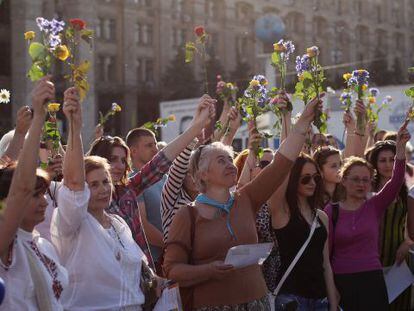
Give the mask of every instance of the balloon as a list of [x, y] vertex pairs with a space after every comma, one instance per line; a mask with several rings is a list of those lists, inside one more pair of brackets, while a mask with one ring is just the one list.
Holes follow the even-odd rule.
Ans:
[[2, 304], [5, 294], [5, 287], [4, 282], [2, 278], [0, 278], [0, 305]]
[[262, 41], [266, 43], [274, 43], [282, 39], [286, 29], [285, 24], [279, 16], [275, 14], [267, 14], [256, 20], [255, 27], [255, 32], [257, 37]]

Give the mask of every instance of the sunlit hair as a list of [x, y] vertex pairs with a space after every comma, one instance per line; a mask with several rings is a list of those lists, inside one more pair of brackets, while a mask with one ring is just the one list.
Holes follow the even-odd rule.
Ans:
[[393, 131], [387, 131], [383, 138], [384, 142], [385, 140], [389, 140], [396, 141], [397, 139], [397, 132]]
[[[301, 215], [298, 203], [298, 190], [303, 168], [307, 162], [315, 166], [317, 174], [320, 174], [318, 167], [314, 160], [309, 156], [307, 154], [301, 153], [295, 162], [291, 170], [286, 191], [285, 197], [288, 204], [289, 210], [291, 216], [297, 216], [301, 217]], [[324, 189], [322, 179], [318, 182], [317, 182], [314, 194], [310, 197], [307, 200], [311, 209], [316, 213], [316, 209], [322, 209], [324, 204], [323, 197]]]
[[206, 184], [201, 178], [201, 173], [207, 171], [209, 167], [211, 160], [213, 159], [211, 155], [217, 151], [223, 151], [229, 154], [233, 159], [234, 153], [232, 147], [225, 145], [220, 142], [213, 142], [212, 144], [206, 145], [202, 145], [192, 152], [191, 159], [190, 157], [189, 172], [190, 176], [192, 177], [196, 186], [198, 190], [202, 193], [206, 191]]
[[125, 150], [126, 156], [126, 169], [121, 179], [121, 183], [125, 185], [127, 183], [128, 175], [131, 171], [130, 165], [129, 163], [131, 162], [130, 151], [128, 147], [122, 138], [115, 136], [116, 137], [108, 136], [102, 136], [93, 142], [90, 149], [87, 153], [88, 156], [98, 156], [107, 159], [110, 164], [111, 162], [113, 148], [119, 147]]
[[[323, 172], [323, 167], [327, 162], [327, 161], [330, 156], [339, 155], [341, 158], [341, 152], [337, 149], [331, 146], [325, 146], [323, 147], [318, 147], [314, 153], [313, 155], [313, 159], [317, 165], [320, 171]], [[335, 202], [339, 201], [341, 197], [340, 195], [341, 189], [340, 184], [336, 184], [338, 185], [336, 186], [332, 197], [325, 191], [326, 200], [325, 204], [326, 203], [330, 201]]]
[[[13, 176], [16, 168], [16, 162], [13, 162], [0, 170], [0, 201], [6, 199], [8, 195], [12, 181]], [[41, 193], [45, 193], [49, 187], [50, 183], [50, 176], [45, 170], [38, 168], [36, 171], [36, 182], [35, 187], [33, 190], [34, 195]]]
[[375, 170], [371, 164], [363, 158], [354, 156], [349, 156], [345, 161], [340, 171], [340, 175], [342, 179], [348, 176], [350, 171], [353, 167], [359, 166], [366, 167], [368, 170], [372, 178], [375, 174]]
[[[380, 175], [378, 169], [378, 160], [381, 152], [386, 151], [391, 151], [395, 156], [396, 152], [396, 142], [392, 140], [385, 140], [383, 141], [379, 141], [374, 144], [366, 153], [366, 157], [367, 161], [371, 164], [376, 171], [373, 180], [373, 187], [374, 191], [380, 191]], [[403, 198], [406, 198], [408, 194], [408, 190], [405, 184], [401, 187], [399, 195]]]

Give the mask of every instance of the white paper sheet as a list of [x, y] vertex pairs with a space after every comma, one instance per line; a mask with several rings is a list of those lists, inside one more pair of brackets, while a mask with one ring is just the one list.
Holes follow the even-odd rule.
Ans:
[[395, 264], [390, 268], [385, 268], [384, 275], [385, 280], [388, 294], [389, 304], [393, 301], [409, 286], [414, 283], [414, 276], [411, 272], [405, 261], [399, 266]]
[[268, 257], [273, 247], [273, 243], [261, 243], [259, 244], [241, 245], [230, 248], [226, 256], [225, 260], [225, 264], [229, 264], [234, 266], [236, 268], [242, 268], [250, 265], [257, 264], [262, 264], [264, 260]]
[[183, 311], [180, 296], [178, 284], [174, 284], [174, 285], [164, 289], [153, 310], [154, 311]]

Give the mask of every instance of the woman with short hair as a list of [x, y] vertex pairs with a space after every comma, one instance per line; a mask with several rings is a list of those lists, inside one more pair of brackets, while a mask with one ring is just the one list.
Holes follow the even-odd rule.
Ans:
[[190, 161], [190, 171], [200, 192], [193, 206], [188, 206], [178, 211], [171, 225], [165, 253], [164, 269], [168, 278], [177, 281], [184, 289], [192, 288], [193, 294], [191, 299], [186, 301], [185, 309], [206, 310], [271, 310], [267, 297], [267, 288], [258, 264], [239, 269], [224, 263], [225, 256], [231, 247], [244, 244], [254, 244], [258, 242], [255, 224], [257, 211], [280, 185], [286, 177], [305, 140], [305, 136], [320, 101], [315, 99], [306, 106], [304, 112], [291, 133], [275, 155], [273, 161], [253, 180], [234, 193], [229, 192], [237, 183], [237, 170], [233, 162], [233, 154], [231, 149], [219, 143], [199, 147], [193, 154]]

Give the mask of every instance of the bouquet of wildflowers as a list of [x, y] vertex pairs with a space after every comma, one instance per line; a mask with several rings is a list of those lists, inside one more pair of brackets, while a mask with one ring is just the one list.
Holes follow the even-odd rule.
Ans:
[[99, 113], [99, 125], [102, 126], [108, 121], [110, 117], [115, 115], [117, 113], [121, 112], [122, 110], [121, 106], [116, 103], [112, 103], [111, 108], [104, 116], [100, 110]]
[[207, 58], [206, 45], [209, 37], [205, 30], [204, 26], [196, 26], [194, 29], [194, 33], [196, 36], [196, 41], [192, 42], [186, 42], [185, 49], [185, 62], [188, 63], [193, 61], [194, 55], [195, 53], [199, 54], [202, 60], [203, 65], [204, 81], [204, 93], [209, 94], [208, 78], [207, 67]]
[[[218, 75], [217, 78], [218, 81], [216, 87], [216, 93], [221, 100], [226, 104], [230, 105], [232, 107], [236, 105], [237, 101], [237, 95], [238, 89], [236, 85], [232, 83], [223, 81], [221, 75]], [[221, 123], [219, 119], [215, 124], [215, 128], [221, 130], [225, 129], [224, 130], [224, 132], [226, 136], [229, 131], [230, 127], [229, 128], [230, 122], [229, 118], [224, 126], [224, 128], [222, 123]]]
[[[313, 46], [308, 48], [305, 54], [296, 58], [296, 69], [299, 81], [296, 83], [295, 90], [295, 95], [299, 98], [306, 104], [313, 98], [318, 98], [323, 91], [323, 83], [325, 79], [324, 73], [322, 67], [318, 62], [319, 50], [318, 46]], [[326, 114], [318, 111], [315, 115], [313, 123], [318, 129], [322, 133], [326, 132], [327, 126], [326, 122], [327, 118]]]
[[176, 119], [175, 115], [171, 115], [166, 118], [159, 118], [154, 122], [146, 122], [143, 126], [143, 127], [152, 131], [155, 133], [158, 133], [159, 128], [162, 128], [167, 126], [169, 122], [175, 122], [176, 120]]
[[[257, 128], [257, 117], [264, 113], [269, 111], [268, 100], [268, 91], [266, 87], [268, 83], [268, 81], [265, 76], [261, 75], [256, 75], [250, 82], [248, 87], [245, 91], [243, 97], [239, 99], [239, 104], [243, 114], [244, 115], [243, 120], [247, 122], [253, 122], [255, 130]], [[256, 154], [259, 159], [263, 154], [263, 149], [259, 145], [254, 148]], [[266, 137], [272, 136], [268, 134], [264, 134], [265, 138]]]
[[271, 65], [278, 69], [280, 77], [280, 83], [279, 87], [280, 91], [285, 92], [285, 86], [287, 69], [287, 65], [290, 55], [295, 51], [295, 47], [292, 41], [285, 41], [282, 39], [273, 45], [274, 51], [271, 56]]
[[[352, 76], [349, 78], [348, 83], [348, 87], [352, 90], [356, 92], [358, 100], [363, 100], [365, 95], [365, 91], [367, 90], [368, 86], [369, 73], [368, 71], [363, 69], [358, 69], [360, 70], [355, 70], [352, 72]], [[359, 134], [363, 134], [365, 131], [365, 123], [366, 121], [363, 116], [359, 112], [357, 115], [357, 130]]]
[[[414, 87], [411, 87], [405, 91], [405, 95], [411, 99], [412, 101], [412, 103], [407, 114], [406, 122], [407, 120], [409, 121], [414, 119]], [[414, 73], [414, 67], [412, 67], [408, 69], [409, 74], [410, 73]]]

